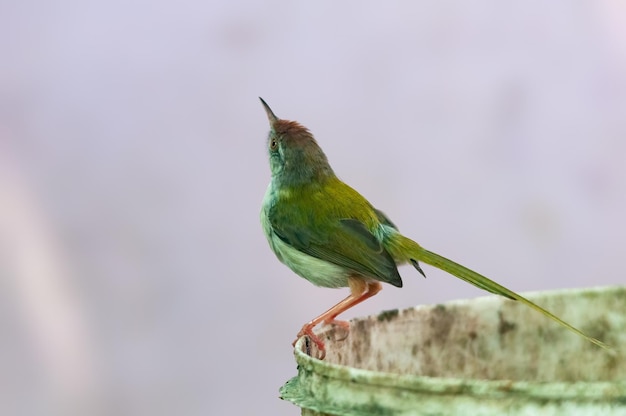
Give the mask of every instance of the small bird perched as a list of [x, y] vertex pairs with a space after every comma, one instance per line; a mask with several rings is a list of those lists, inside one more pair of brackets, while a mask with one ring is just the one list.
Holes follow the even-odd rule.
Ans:
[[326, 156], [308, 129], [296, 122], [277, 118], [264, 100], [260, 98], [269, 119], [270, 129], [267, 143], [271, 172], [271, 180], [262, 203], [261, 224], [270, 246], [278, 258], [296, 273], [317, 286], [333, 288], [350, 287], [350, 295], [302, 327], [295, 340], [306, 335], [318, 348], [322, 360], [326, 354], [323, 341], [313, 333], [313, 328], [320, 323], [335, 324], [347, 329], [350, 323], [334, 319], [341, 313], [378, 293], [382, 288], [381, 281], [401, 288], [402, 281], [396, 266], [410, 262], [424, 277], [419, 261], [432, 265], [484, 290], [525, 304], [600, 347], [611, 348], [606, 344], [584, 333], [531, 301], [495, 282], [457, 263], [425, 249], [412, 240], [402, 235], [387, 216], [375, 208], [361, 194], [337, 178]]

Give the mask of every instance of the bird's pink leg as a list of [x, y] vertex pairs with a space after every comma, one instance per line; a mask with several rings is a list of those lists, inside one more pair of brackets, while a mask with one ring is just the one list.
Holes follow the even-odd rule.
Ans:
[[299, 338], [306, 335], [317, 347], [321, 354], [320, 359], [325, 358], [325, 347], [324, 343], [318, 336], [313, 333], [313, 328], [320, 323], [331, 324], [336, 324], [349, 331], [349, 322], [334, 319], [340, 314], [358, 304], [375, 295], [382, 289], [382, 285], [377, 281], [367, 281], [360, 277], [349, 277], [350, 295], [335, 305], [325, 312], [304, 325], [298, 334], [296, 339], [293, 343], [294, 346]]

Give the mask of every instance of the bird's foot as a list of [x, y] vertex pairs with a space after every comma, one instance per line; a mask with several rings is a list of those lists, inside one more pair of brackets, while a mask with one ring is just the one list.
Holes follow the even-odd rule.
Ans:
[[313, 329], [315, 325], [311, 325], [310, 323], [304, 325], [298, 334], [292, 345], [295, 346], [296, 342], [302, 337], [305, 336], [307, 337], [305, 345], [306, 351], [305, 349], [306, 354], [313, 357], [311, 347], [311, 343], [316, 345], [317, 353], [315, 357], [321, 360], [324, 360], [326, 354], [325, 345], [323, 341], [319, 337], [313, 333]]
[[[326, 354], [325, 344], [320, 337], [313, 333], [313, 329], [316, 325], [311, 322], [304, 325], [297, 335], [297, 336], [292, 345], [295, 346], [297, 342], [301, 337], [305, 336], [307, 337], [305, 347], [306, 355], [313, 356], [311, 343], [315, 345], [317, 352], [315, 358], [322, 360], [325, 358]], [[322, 322], [326, 325], [331, 325], [337, 328], [338, 326], [338, 330], [334, 331], [335, 335], [340, 334], [340, 336], [334, 339], [337, 341], [342, 341], [346, 339], [349, 333], [350, 327], [350, 323], [346, 321], [331, 319]]]

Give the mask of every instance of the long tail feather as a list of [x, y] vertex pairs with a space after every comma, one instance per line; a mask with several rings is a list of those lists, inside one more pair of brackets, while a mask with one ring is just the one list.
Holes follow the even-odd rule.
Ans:
[[550, 318], [564, 327], [588, 340], [590, 342], [605, 349], [612, 350], [610, 346], [601, 341], [586, 334], [580, 330], [564, 321], [550, 312], [522, 296], [495, 282], [482, 275], [471, 270], [455, 262], [437, 254], [429, 251], [414, 243], [420, 248], [417, 250], [413, 250], [416, 259], [445, 271], [465, 281], [482, 289], [490, 292], [522, 303]]

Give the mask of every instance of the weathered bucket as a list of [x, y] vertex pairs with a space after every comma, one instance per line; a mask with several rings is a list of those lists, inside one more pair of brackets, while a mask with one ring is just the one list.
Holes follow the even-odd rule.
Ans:
[[295, 354], [299, 373], [280, 389], [281, 397], [301, 407], [303, 415], [505, 415], [578, 416], [583, 415], [626, 416], [626, 287], [560, 291], [526, 294], [529, 298], [589, 334], [613, 346], [616, 351], [608, 352], [590, 343], [522, 304], [495, 296], [388, 312], [352, 321], [349, 336], [340, 328], [326, 328], [318, 333], [326, 340], [327, 354], [323, 362], [302, 352], [307, 343], [301, 338], [296, 346]]

